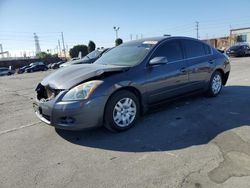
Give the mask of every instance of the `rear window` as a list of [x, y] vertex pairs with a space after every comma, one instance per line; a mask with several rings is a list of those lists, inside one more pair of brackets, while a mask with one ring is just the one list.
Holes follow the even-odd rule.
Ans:
[[204, 44], [198, 41], [188, 40], [183, 40], [182, 42], [186, 53], [186, 57], [189, 58], [193, 58], [203, 56], [207, 54], [206, 50], [205, 52]]

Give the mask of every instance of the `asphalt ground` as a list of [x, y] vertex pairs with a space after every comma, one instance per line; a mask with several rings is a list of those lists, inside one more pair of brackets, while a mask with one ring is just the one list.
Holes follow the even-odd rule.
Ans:
[[250, 187], [250, 59], [246, 58], [233, 58], [231, 74], [227, 85], [219, 96], [215, 98], [207, 98], [202, 95], [190, 97], [163, 105], [158, 109], [151, 112], [140, 119], [135, 127], [126, 132], [120, 133], [112, 133], [103, 128], [93, 130], [76, 132], [59, 131], [39, 121], [34, 114], [31, 101], [35, 94], [34, 90], [37, 84], [47, 75], [51, 73], [51, 71], [0, 77], [0, 188], [11, 187], [47, 187], [131, 187], [141, 188], [150, 187], [187, 187], [202, 188], [206, 187], [221, 188]]

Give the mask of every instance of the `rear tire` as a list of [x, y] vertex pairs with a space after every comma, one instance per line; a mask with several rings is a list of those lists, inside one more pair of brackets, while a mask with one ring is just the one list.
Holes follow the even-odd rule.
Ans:
[[121, 90], [123, 91], [119, 91], [112, 96], [108, 101], [106, 107], [104, 117], [104, 126], [108, 129], [114, 132], [119, 132], [127, 130], [133, 126], [138, 118], [139, 117], [140, 107], [138, 99], [134, 94], [126, 90]]
[[210, 80], [209, 87], [207, 93], [208, 96], [210, 97], [214, 97], [218, 95], [221, 91], [223, 84], [222, 80], [222, 76], [220, 72], [219, 71], [215, 71], [212, 75]]

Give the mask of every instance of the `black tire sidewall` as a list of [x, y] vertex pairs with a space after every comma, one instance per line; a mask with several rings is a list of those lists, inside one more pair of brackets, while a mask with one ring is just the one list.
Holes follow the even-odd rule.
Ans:
[[[104, 123], [105, 127], [112, 131], [117, 132], [119, 132], [127, 130], [131, 128], [135, 123], [139, 116], [140, 108], [139, 102], [138, 99], [132, 92], [124, 90], [120, 90], [122, 91], [119, 91], [112, 96], [111, 97], [108, 101], [106, 106], [104, 118]], [[124, 98], [130, 98], [135, 102], [136, 106], [136, 115], [133, 121], [129, 126], [123, 127], [118, 126], [115, 122], [113, 118], [113, 112], [114, 108], [118, 101], [119, 101]]]

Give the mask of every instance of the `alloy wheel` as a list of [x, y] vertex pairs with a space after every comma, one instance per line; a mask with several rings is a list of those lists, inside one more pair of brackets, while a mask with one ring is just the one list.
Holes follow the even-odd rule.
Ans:
[[212, 84], [212, 90], [215, 95], [219, 93], [222, 87], [222, 80], [220, 75], [218, 74], [217, 74], [213, 77]]
[[134, 100], [130, 98], [124, 98], [120, 100], [116, 103], [116, 104], [113, 111], [113, 119], [114, 121], [117, 125], [118, 126], [123, 128], [129, 126], [134, 120], [136, 116], [137, 112], [137, 110], [136, 105]]

